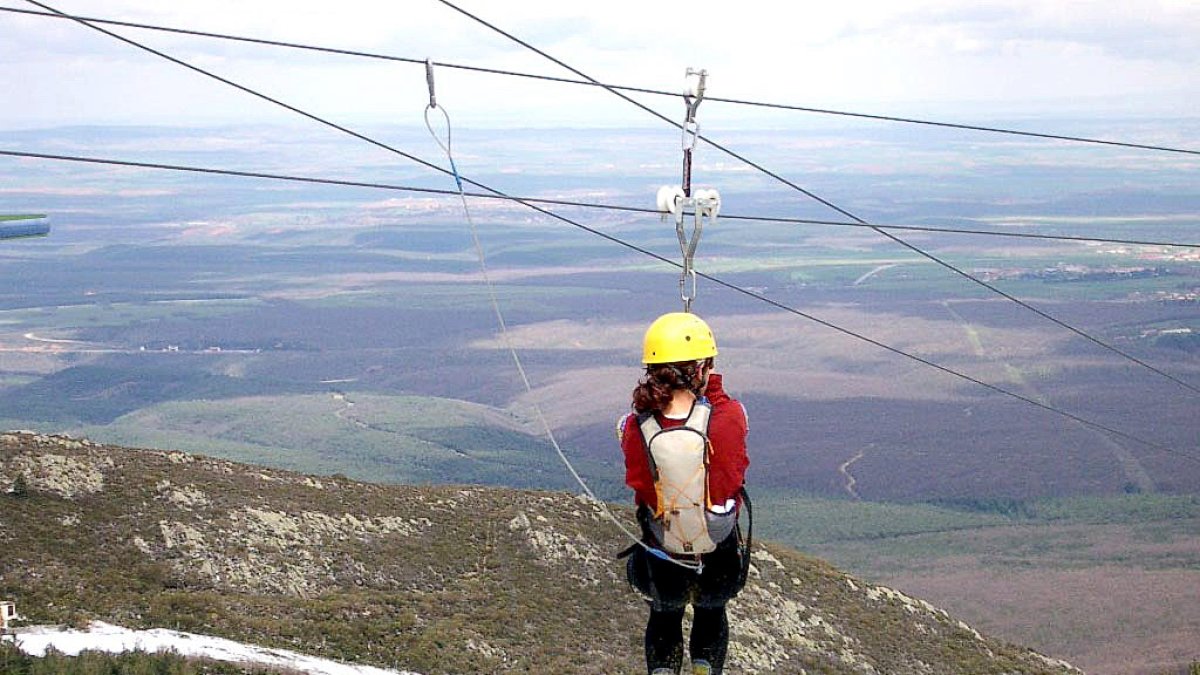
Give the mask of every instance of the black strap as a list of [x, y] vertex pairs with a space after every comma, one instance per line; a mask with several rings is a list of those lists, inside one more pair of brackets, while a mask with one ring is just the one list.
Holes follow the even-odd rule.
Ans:
[[619, 560], [627, 557], [641, 547], [643, 543], [653, 546], [657, 546], [650, 526], [650, 522], [653, 517], [651, 510], [644, 505], [639, 504], [637, 510], [636, 515], [641, 531], [642, 536], [641, 543], [635, 543], [619, 552], [616, 557]]
[[748, 520], [748, 527], [745, 547], [747, 551], [751, 548], [752, 544], [753, 521], [752, 506], [750, 496], [744, 485], [739, 489], [746, 508]]
[[746, 537], [741, 547], [741, 567], [739, 581], [739, 588], [744, 585], [748, 577], [752, 548], [753, 522], [752, 504], [749, 494], [744, 485], [740, 488], [740, 493], [747, 512], [748, 524]]

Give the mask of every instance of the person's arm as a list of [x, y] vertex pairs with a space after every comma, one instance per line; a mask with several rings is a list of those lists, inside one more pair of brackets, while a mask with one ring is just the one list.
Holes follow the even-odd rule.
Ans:
[[722, 504], [730, 498], [737, 498], [739, 491], [744, 484], [746, 471], [750, 463], [747, 451], [746, 438], [748, 431], [748, 424], [744, 409], [737, 400], [726, 398], [719, 406], [715, 406], [709, 428], [709, 436], [712, 447], [709, 470], [709, 496], [713, 505]]

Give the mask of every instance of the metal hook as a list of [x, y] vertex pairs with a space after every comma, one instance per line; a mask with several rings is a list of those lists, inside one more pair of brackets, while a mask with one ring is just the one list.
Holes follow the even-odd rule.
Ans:
[[[680, 293], [685, 312], [690, 312], [690, 307], [697, 294], [697, 276], [693, 266], [694, 257], [703, 229], [703, 214], [698, 210], [693, 213], [693, 226], [690, 238], [686, 235], [684, 225], [685, 215], [682, 208], [676, 214], [676, 228], [683, 261], [682, 270], [679, 282]], [[690, 294], [688, 290], [688, 282], [689, 278], [691, 282]]]
[[706, 86], [707, 71], [703, 69], [699, 70], [695, 70], [689, 67], [687, 68], [685, 77], [689, 78], [696, 77], [697, 81], [694, 87], [690, 87], [684, 91], [684, 98], [687, 109], [687, 121], [690, 122], [694, 121], [696, 111], [704, 97]]

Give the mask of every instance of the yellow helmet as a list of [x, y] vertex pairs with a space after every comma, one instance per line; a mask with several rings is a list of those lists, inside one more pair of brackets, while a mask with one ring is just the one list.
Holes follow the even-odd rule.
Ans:
[[716, 342], [711, 329], [704, 321], [694, 314], [682, 312], [675, 312], [662, 315], [652, 323], [645, 333], [643, 363], [647, 365], [701, 360], [718, 355]]

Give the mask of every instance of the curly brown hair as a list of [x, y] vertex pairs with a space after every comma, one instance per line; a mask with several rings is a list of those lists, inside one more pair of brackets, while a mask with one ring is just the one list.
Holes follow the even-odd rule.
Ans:
[[661, 411], [669, 404], [676, 390], [688, 390], [698, 393], [704, 384], [701, 380], [703, 368], [712, 365], [712, 358], [704, 360], [662, 364], [651, 364], [646, 367], [646, 372], [632, 392], [632, 408], [639, 413], [654, 412]]

